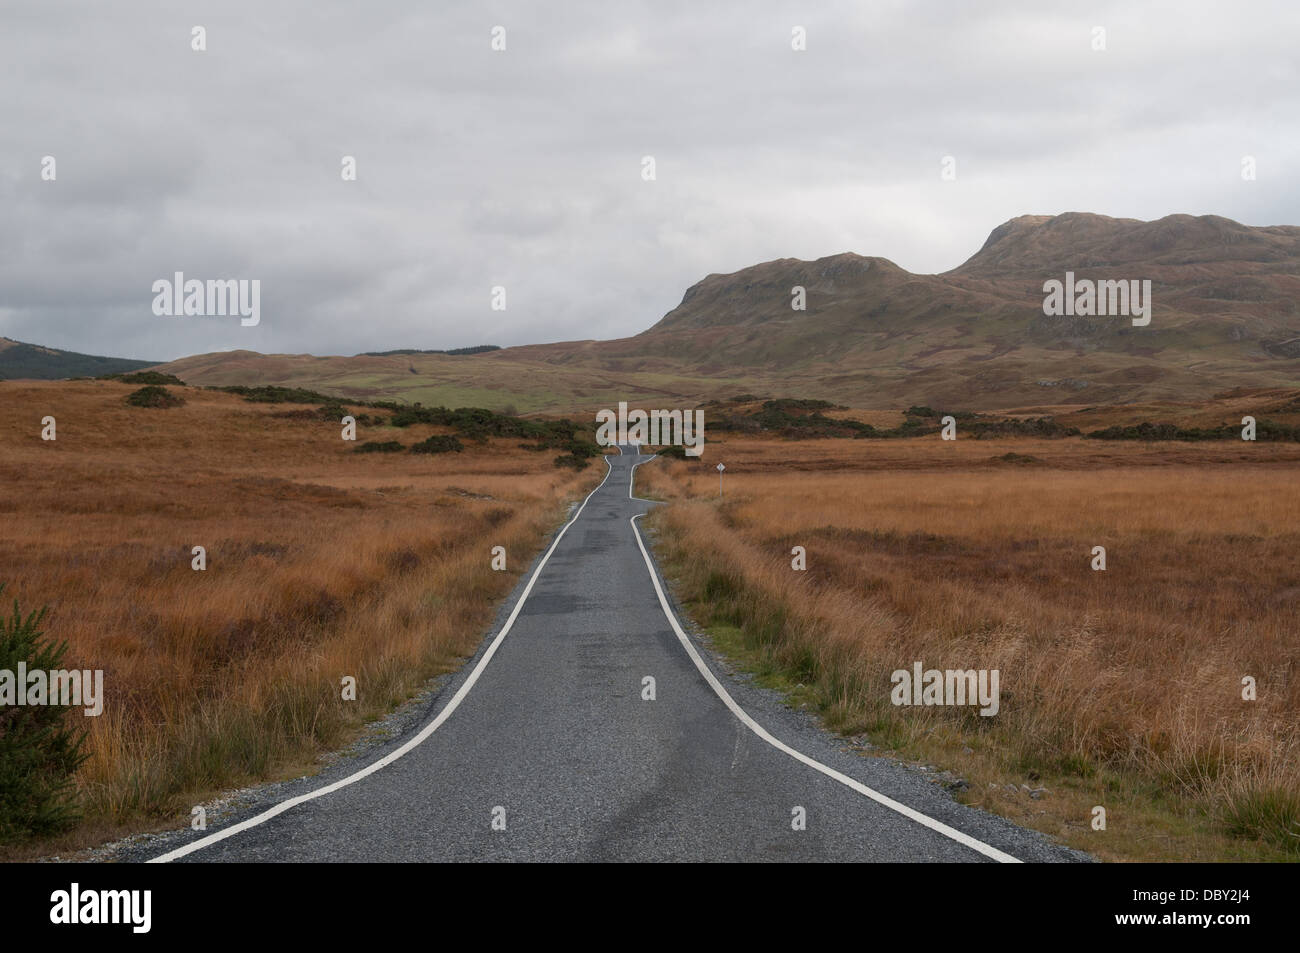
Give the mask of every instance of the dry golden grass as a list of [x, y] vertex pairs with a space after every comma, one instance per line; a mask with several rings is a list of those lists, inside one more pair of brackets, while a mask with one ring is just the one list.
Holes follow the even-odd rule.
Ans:
[[[1300, 445], [1106, 443], [1081, 440], [783, 441], [728, 439], [710, 444], [703, 463], [660, 460], [638, 471], [638, 493], [675, 501], [655, 516], [661, 547], [685, 598], [706, 624], [741, 629], [740, 648], [820, 707], [832, 725], [926, 758], [943, 758], [975, 780], [974, 801], [1007, 812], [1104, 857], [1153, 859], [1293, 856], [1300, 845], [1300, 651], [1296, 607], [1300, 591], [1300, 495], [1294, 491]], [[928, 668], [999, 669], [1002, 711], [991, 719], [954, 709], [893, 707], [890, 674], [919, 660]], [[1006, 804], [1002, 784], [1051, 777], [1054, 798]], [[1111, 819], [1105, 836], [1090, 829], [1091, 805], [1108, 805]], [[1258, 701], [1242, 700], [1242, 679], [1249, 674], [1258, 682]], [[791, 570], [791, 548], [807, 549], [808, 571]], [[1092, 546], [1107, 550], [1106, 572], [1090, 569]], [[724, 501], [718, 502], [718, 461], [726, 462]]]
[[[65, 664], [105, 671], [105, 712], [87, 722], [89, 758], [78, 779], [86, 823], [66, 839], [24, 850], [73, 847], [162, 818], [180, 821], [205, 793], [303, 767], [473, 651], [490, 624], [492, 612], [563, 515], [565, 503], [581, 497], [604, 473], [601, 465], [578, 474], [552, 466], [553, 452], [527, 452], [508, 439], [443, 455], [352, 454], [336, 423], [286, 418], [293, 405], [249, 404], [232, 395], [183, 389], [187, 406], [164, 410], [129, 407], [122, 399], [135, 388], [107, 382], [46, 383], [0, 382], [0, 473], [5, 489], [0, 505], [0, 578], [26, 611], [48, 604], [47, 635], [70, 644]], [[360, 428], [357, 441], [398, 439], [409, 446], [435, 429]], [[509, 572], [490, 571], [490, 548], [506, 546]], [[58, 441], [40, 440], [40, 421], [47, 413], [57, 419]], [[345, 674], [357, 678], [358, 701], [343, 702], [339, 686]], [[207, 570], [191, 569], [191, 547], [207, 547]]]

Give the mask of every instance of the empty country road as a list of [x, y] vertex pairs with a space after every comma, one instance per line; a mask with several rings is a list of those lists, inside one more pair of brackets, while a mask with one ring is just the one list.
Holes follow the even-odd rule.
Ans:
[[[275, 786], [275, 796], [205, 831], [166, 834], [133, 858], [185, 862], [516, 861], [934, 861], [972, 862], [1078, 860], [1081, 856], [1001, 819], [958, 805], [932, 783], [888, 759], [861, 757], [803, 713], [794, 712], [744, 678], [727, 674], [711, 653], [678, 629], [633, 519], [656, 505], [633, 497], [634, 468], [652, 459], [626, 447], [606, 459], [609, 473], [520, 582], [478, 653], [441, 688], [418, 723], [401, 737], [315, 777]], [[654, 678], [655, 700], [643, 700], [643, 679]], [[803, 830], [792, 823], [801, 810], [807, 821]]]

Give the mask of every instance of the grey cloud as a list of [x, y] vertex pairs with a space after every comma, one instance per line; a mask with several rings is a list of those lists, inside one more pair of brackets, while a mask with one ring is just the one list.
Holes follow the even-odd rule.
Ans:
[[[815, 257], [847, 250], [887, 256], [914, 271], [946, 271], [974, 253], [992, 228], [1016, 214], [1083, 210], [1147, 219], [1178, 211], [1220, 214], [1252, 224], [1300, 223], [1297, 67], [1292, 48], [1300, 13], [1290, 2], [1080, 3], [601, 3], [233, 2], [193, 7], [160, 1], [116, 6], [61, 2], [9, 4], [0, 13], [0, 67], [8, 94], [0, 104], [0, 335], [78, 350], [161, 359], [229, 347], [320, 353], [612, 337], [639, 332], [657, 320], [698, 278], [780, 256]], [[180, 270], [191, 276], [261, 278], [264, 324], [153, 316], [151, 282]], [[1237, 164], [1247, 152], [1259, 160], [1260, 180], [1241, 183]], [[509, 311], [489, 311], [490, 287], [508, 286]], [[958, 182], [939, 181], [941, 156], [958, 158]], [[208, 52], [190, 51], [190, 26], [208, 28]], [[359, 181], [340, 181], [341, 156], [357, 157]], [[44, 154], [57, 156], [58, 182], [39, 181]], [[489, 50], [489, 29], [507, 27], [508, 52]], [[795, 23], [808, 28], [808, 52], [789, 50]], [[640, 157], [656, 156], [658, 181], [640, 181]], [[1089, 50], [1092, 26], [1107, 27], [1107, 52]]]

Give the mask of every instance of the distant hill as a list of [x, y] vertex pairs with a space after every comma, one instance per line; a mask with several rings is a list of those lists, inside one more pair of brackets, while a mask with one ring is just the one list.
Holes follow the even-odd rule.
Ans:
[[154, 366], [155, 362], [89, 355], [29, 344], [0, 337], [0, 379], [29, 379], [52, 380], [76, 377], [91, 377], [106, 374], [127, 372]]
[[[441, 355], [341, 358], [216, 354], [183, 359], [162, 368], [194, 383], [272, 383], [452, 404], [472, 395], [486, 406], [515, 405], [522, 411], [584, 407], [635, 393], [659, 402], [704, 399], [742, 393], [827, 399], [856, 407], [904, 407], [915, 404], [977, 410], [1069, 403], [1078, 406], [1206, 398], [1229, 388], [1300, 387], [1300, 227], [1251, 227], [1217, 216], [1173, 215], [1151, 222], [1082, 213], [1019, 216], [994, 229], [981, 249], [964, 264], [941, 275], [912, 274], [885, 258], [844, 253], [813, 261], [778, 259], [728, 274], [711, 274], [685, 291], [681, 303], [647, 331], [627, 339], [554, 343], [496, 350], [464, 363]], [[1127, 317], [1049, 316], [1043, 313], [1044, 281], [1063, 280], [1068, 271], [1078, 279], [1151, 280], [1153, 310], [1150, 325], [1136, 328]], [[806, 310], [791, 309], [793, 287], [806, 288]]]
[[[628, 339], [516, 348], [530, 360], [637, 369], [743, 376], [770, 382], [761, 392], [825, 398], [859, 406], [905, 406], [912, 403], [988, 409], [1040, 402], [1054, 394], [1072, 392], [1079, 403], [1120, 403], [1151, 399], [1192, 399], [1235, 387], [1283, 387], [1300, 385], [1300, 227], [1250, 227], [1217, 216], [1172, 215], [1151, 223], [1076, 212], [1053, 216], [1022, 216], [995, 228], [979, 252], [958, 268], [939, 275], [911, 274], [887, 259], [844, 253], [810, 262], [783, 258], [724, 275], [710, 275], [687, 290], [680, 304], [649, 330]], [[1064, 279], [1067, 271], [1082, 279], [1151, 280], [1154, 306], [1150, 325], [1135, 328], [1128, 317], [1047, 316], [1043, 313], [1044, 281]], [[796, 285], [806, 289], [806, 311], [791, 310], [791, 292]]]
[[481, 345], [476, 346], [442, 350], [438, 349], [397, 349], [374, 352], [362, 352], [361, 356], [379, 357], [390, 356], [424, 354], [443, 354], [455, 356], [473, 355], [502, 349], [497, 345]]

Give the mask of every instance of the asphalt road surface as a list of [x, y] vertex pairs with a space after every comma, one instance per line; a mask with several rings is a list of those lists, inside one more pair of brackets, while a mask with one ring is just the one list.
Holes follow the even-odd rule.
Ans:
[[[651, 459], [625, 447], [621, 456], [607, 457], [608, 475], [520, 582], [476, 656], [440, 690], [405, 735], [314, 777], [272, 787], [259, 803], [203, 832], [179, 831], [153, 841], [142, 859], [173, 861], [956, 861], [968, 862], [1078, 860], [1082, 857], [997, 817], [956, 804], [939, 786], [888, 759], [864, 757], [748, 679], [731, 673], [680, 624], [633, 519], [655, 505], [632, 496], [633, 469]], [[654, 678], [654, 701], [643, 698], [646, 676]]]

